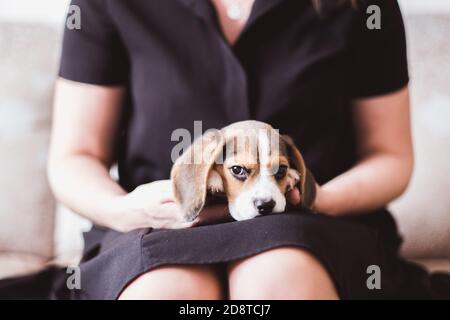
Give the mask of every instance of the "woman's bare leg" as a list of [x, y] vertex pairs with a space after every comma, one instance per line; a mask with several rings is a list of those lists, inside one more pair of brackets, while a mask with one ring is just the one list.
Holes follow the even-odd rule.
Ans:
[[232, 299], [336, 299], [339, 298], [333, 283], [329, 275], [323, 266], [316, 258], [306, 251], [295, 247], [281, 247], [264, 252], [254, 256], [231, 263], [228, 268], [230, 297]]
[[222, 299], [222, 287], [214, 269], [208, 266], [165, 266], [153, 270], [140, 276], [126, 287], [119, 297], [119, 300], [166, 300], [177, 299], [188, 300], [192, 299], [205, 300], [209, 300]]

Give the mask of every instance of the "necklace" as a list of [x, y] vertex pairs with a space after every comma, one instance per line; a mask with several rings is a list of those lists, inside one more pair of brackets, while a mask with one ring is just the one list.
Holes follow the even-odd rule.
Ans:
[[[228, 17], [229, 18], [233, 20], [240, 20], [247, 16], [249, 12], [249, 7], [245, 2], [247, 1], [237, 0], [222, 0], [222, 2], [226, 9], [226, 13]], [[244, 4], [241, 3], [244, 2]]]

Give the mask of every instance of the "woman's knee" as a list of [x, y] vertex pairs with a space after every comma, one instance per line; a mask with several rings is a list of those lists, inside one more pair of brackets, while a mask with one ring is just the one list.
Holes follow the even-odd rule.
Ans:
[[331, 277], [320, 262], [312, 255], [306, 251], [295, 247], [282, 247], [267, 251], [251, 257], [237, 261], [229, 265], [229, 287], [231, 299], [339, 299]]
[[222, 288], [218, 277], [212, 267], [204, 266], [165, 266], [153, 270], [140, 276], [126, 287], [119, 297], [119, 300], [137, 299], [150, 300], [162, 300], [179, 299], [187, 300], [191, 299], [206, 300], [222, 299]]

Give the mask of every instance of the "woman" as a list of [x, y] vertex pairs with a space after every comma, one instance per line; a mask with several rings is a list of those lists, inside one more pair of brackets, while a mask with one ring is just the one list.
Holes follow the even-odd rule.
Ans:
[[[57, 84], [49, 170], [51, 185], [58, 200], [95, 223], [96, 227], [85, 235], [85, 253], [81, 265], [83, 290], [67, 292], [61, 286], [58, 297], [117, 299], [326, 299], [430, 296], [420, 283], [424, 278], [423, 271], [397, 258], [400, 241], [392, 216], [383, 208], [406, 189], [411, 176], [413, 161], [409, 115], [408, 77], [404, 28], [397, 1], [367, 1], [381, 8], [381, 29], [370, 30], [367, 26], [366, 2], [355, 3], [334, 1], [248, 0], [174, 0], [168, 1], [72, 0], [81, 10], [81, 30], [65, 30], [60, 76]], [[315, 206], [318, 215], [291, 212], [244, 221], [198, 226], [199, 221], [184, 223], [174, 202], [168, 178], [171, 166], [172, 132], [178, 128], [193, 129], [194, 121], [202, 120], [203, 129], [216, 128], [244, 119], [255, 119], [269, 123], [294, 138], [319, 184]], [[368, 272], [374, 265], [380, 268], [382, 285], [371, 285]], [[119, 167], [119, 183], [110, 178], [109, 169], [117, 160]], [[301, 201], [297, 190], [288, 196], [295, 205]]]

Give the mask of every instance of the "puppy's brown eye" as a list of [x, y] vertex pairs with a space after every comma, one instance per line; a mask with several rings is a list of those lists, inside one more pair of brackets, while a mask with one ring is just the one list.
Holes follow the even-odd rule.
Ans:
[[248, 170], [242, 167], [238, 166], [232, 166], [230, 169], [231, 172], [234, 177], [238, 179], [243, 181], [244, 180], [247, 178], [249, 173]]
[[280, 180], [284, 178], [286, 176], [287, 170], [287, 166], [282, 165], [280, 166], [279, 166], [278, 170], [275, 175], [274, 174], [276, 180]]

